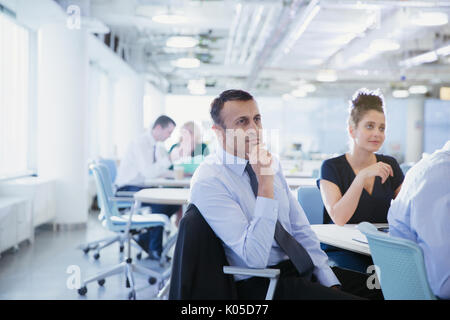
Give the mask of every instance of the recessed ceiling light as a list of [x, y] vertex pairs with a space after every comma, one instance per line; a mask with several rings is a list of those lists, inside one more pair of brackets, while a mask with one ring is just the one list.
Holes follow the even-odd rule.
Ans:
[[166, 24], [179, 24], [187, 22], [187, 17], [182, 15], [176, 14], [159, 14], [161, 15], [156, 15], [152, 17], [152, 21], [159, 23]]
[[305, 90], [300, 89], [296, 89], [291, 92], [291, 95], [297, 98], [302, 97], [306, 97], [307, 93]]
[[377, 52], [392, 51], [398, 50], [400, 48], [400, 44], [396, 41], [391, 39], [376, 39], [371, 42], [370, 46], [370, 50], [377, 51]]
[[170, 37], [166, 42], [166, 46], [174, 48], [190, 48], [195, 46], [198, 44], [198, 40], [192, 37], [184, 36], [173, 36], [175, 37]]
[[316, 76], [317, 81], [324, 82], [333, 82], [337, 80], [337, 76], [334, 70], [323, 70], [318, 73], [317, 78]]
[[180, 58], [172, 62], [172, 66], [173, 65], [180, 68], [196, 68], [200, 66], [200, 61], [196, 58]]
[[393, 97], [398, 98], [405, 98], [409, 96], [409, 91], [404, 89], [399, 89], [397, 90], [393, 90], [392, 93]]
[[409, 93], [414, 94], [423, 94], [427, 93], [428, 90], [426, 86], [422, 85], [413, 85], [408, 89]]
[[448, 17], [446, 13], [442, 12], [438, 12], [434, 11], [436, 12], [419, 12], [411, 16], [410, 20], [413, 24], [421, 26], [437, 26], [444, 25], [448, 23]]

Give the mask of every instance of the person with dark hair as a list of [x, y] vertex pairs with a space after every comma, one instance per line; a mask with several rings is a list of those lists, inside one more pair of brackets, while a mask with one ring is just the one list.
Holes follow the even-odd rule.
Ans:
[[[369, 297], [371, 293], [366, 287], [365, 279], [355, 272], [343, 270], [332, 270], [327, 263], [327, 256], [320, 248], [320, 244], [308, 221], [302, 208], [291, 192], [282, 172], [279, 160], [270, 153], [263, 142], [261, 116], [256, 102], [250, 94], [241, 90], [228, 90], [223, 92], [212, 102], [210, 114], [214, 122], [213, 128], [219, 143], [216, 153], [210, 155], [203, 161], [195, 172], [191, 181], [190, 203], [195, 205], [223, 245], [227, 261], [231, 266], [257, 268], [273, 267], [282, 270], [274, 294], [274, 299], [358, 299], [357, 295]], [[240, 275], [234, 275], [239, 299], [264, 299], [269, 283], [269, 279]]]
[[[322, 164], [319, 178], [316, 183], [320, 189], [324, 205], [324, 223], [334, 223], [341, 226], [347, 223], [356, 224], [365, 221], [373, 223], [387, 223], [387, 214], [390, 206], [391, 200], [395, 198], [400, 191], [404, 176], [399, 164], [393, 157], [376, 153], [381, 147], [385, 139], [386, 120], [384, 110], [384, 99], [379, 91], [370, 91], [366, 89], [360, 89], [354, 95], [350, 103], [350, 115], [348, 121], [348, 130], [352, 145], [350, 151], [340, 156], [326, 160]], [[366, 267], [372, 263], [370, 258], [364, 258], [360, 255], [354, 254], [355, 268], [362, 272], [366, 272]], [[345, 259], [349, 261], [350, 252], [345, 251]], [[327, 250], [333, 250], [329, 246]], [[356, 260], [360, 260], [359, 265]]]
[[[126, 191], [135, 192], [141, 190], [144, 186], [146, 180], [162, 176], [167, 173], [169, 168], [172, 164], [167, 151], [162, 143], [170, 137], [176, 125], [175, 121], [165, 115], [161, 115], [155, 121], [151, 129], [139, 136], [135, 140], [130, 143], [124, 156], [120, 163], [115, 183], [117, 187], [117, 191]], [[148, 232], [139, 235], [139, 243], [144, 250], [148, 253], [151, 259], [159, 260], [162, 251], [163, 227], [150, 228]], [[180, 206], [172, 205], [148, 204], [142, 204], [151, 207], [152, 212], [159, 213], [163, 213], [169, 216], [181, 209]]]

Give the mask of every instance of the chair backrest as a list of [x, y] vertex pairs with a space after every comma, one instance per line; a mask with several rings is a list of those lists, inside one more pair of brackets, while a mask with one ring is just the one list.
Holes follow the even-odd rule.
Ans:
[[113, 184], [117, 175], [117, 168], [115, 160], [111, 159], [109, 159], [101, 158], [97, 160], [98, 163], [104, 165], [108, 170], [110, 177], [112, 185]]
[[366, 236], [369, 245], [372, 258], [375, 264], [378, 277], [385, 300], [425, 300], [436, 299], [430, 288], [427, 277], [422, 249], [415, 243], [409, 240], [391, 236], [383, 232], [378, 231], [375, 226], [367, 222], [363, 222], [358, 225], [358, 229]]
[[177, 240], [174, 253], [169, 295], [169, 300], [212, 299], [237, 299], [237, 293], [233, 276], [224, 274], [222, 267], [228, 265], [223, 246], [221, 242], [205, 220], [195, 205], [190, 204], [179, 225]]
[[321, 196], [320, 191], [317, 187], [313, 186], [301, 186], [298, 190], [298, 200], [303, 209], [304, 210], [310, 224], [323, 224], [323, 204]]
[[101, 164], [90, 164], [90, 170], [92, 171], [96, 185], [98, 202], [102, 212], [106, 219], [106, 223], [108, 228], [112, 229], [111, 217], [120, 215], [117, 208], [116, 203], [110, 200], [114, 195], [110, 177], [109, 172], [107, 167]]

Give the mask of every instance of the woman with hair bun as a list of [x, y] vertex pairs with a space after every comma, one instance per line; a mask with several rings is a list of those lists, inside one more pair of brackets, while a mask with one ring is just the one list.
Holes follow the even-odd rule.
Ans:
[[341, 226], [347, 223], [356, 224], [365, 221], [373, 223], [387, 223], [387, 215], [391, 201], [399, 193], [404, 177], [398, 163], [393, 157], [376, 153], [382, 147], [385, 137], [386, 121], [384, 111], [384, 100], [380, 92], [360, 89], [354, 95], [350, 103], [350, 114], [348, 122], [348, 131], [352, 144], [349, 152], [337, 157], [329, 159], [323, 162], [317, 183], [320, 190], [324, 205], [324, 223], [334, 223]]

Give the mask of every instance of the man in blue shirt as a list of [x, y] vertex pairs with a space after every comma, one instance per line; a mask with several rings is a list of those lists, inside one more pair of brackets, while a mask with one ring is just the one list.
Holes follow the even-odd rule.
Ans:
[[[320, 248], [320, 243], [311, 228], [302, 208], [289, 189], [277, 158], [271, 155], [262, 142], [261, 135], [262, 131], [261, 118], [256, 102], [249, 93], [239, 90], [227, 90], [214, 100], [211, 106], [211, 115], [214, 122], [213, 129], [217, 136], [219, 145], [216, 153], [208, 156], [196, 171], [192, 179], [190, 202], [196, 206], [215, 233], [222, 241], [227, 259], [231, 266], [258, 268], [272, 267], [281, 269], [281, 275], [274, 295], [274, 299], [351, 299], [357, 297], [343, 291], [364, 295], [369, 291], [366, 286], [366, 277], [362, 274], [341, 270], [338, 276], [352, 280], [352, 285], [342, 284], [327, 262], [327, 256]], [[308, 253], [313, 265], [312, 278], [303, 278], [275, 239], [277, 220], [284, 228]], [[239, 298], [244, 299], [263, 299], [268, 288], [268, 279], [254, 277], [235, 276]], [[257, 187], [253, 189], [252, 174], [257, 180]], [[359, 281], [358, 285], [354, 286], [354, 280]]]
[[435, 295], [442, 299], [450, 299], [450, 175], [450, 139], [442, 149], [438, 150], [431, 155], [422, 159], [407, 172], [401, 191], [392, 203], [388, 213], [389, 231], [390, 235], [408, 239], [417, 243], [423, 250], [428, 279], [431, 289]]

